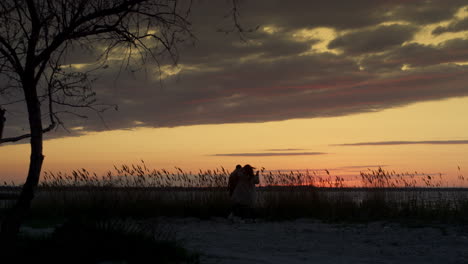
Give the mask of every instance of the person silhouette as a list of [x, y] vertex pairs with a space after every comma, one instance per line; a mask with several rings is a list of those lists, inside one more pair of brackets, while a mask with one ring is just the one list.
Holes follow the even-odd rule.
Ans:
[[253, 208], [256, 197], [255, 186], [257, 184], [259, 184], [259, 172], [254, 173], [255, 168], [248, 164], [241, 168], [237, 168], [241, 165], [236, 166], [236, 169], [231, 173], [229, 182], [231, 183], [230, 188], [230, 195], [232, 206], [232, 212], [230, 216], [235, 216], [243, 218], [253, 218]]
[[232, 197], [232, 195], [238, 180], [238, 175], [242, 169], [242, 166], [238, 164], [233, 172], [230, 174], [228, 182], [229, 197]]

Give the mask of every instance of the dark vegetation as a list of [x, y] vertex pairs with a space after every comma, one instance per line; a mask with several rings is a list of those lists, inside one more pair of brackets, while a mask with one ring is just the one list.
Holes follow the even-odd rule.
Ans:
[[127, 222], [120, 220], [75, 218], [66, 222], [55, 229], [51, 235], [35, 236], [20, 235], [18, 239], [7, 245], [2, 247], [2, 262], [11, 263], [31, 263], [35, 262], [44, 263], [98, 263], [115, 261], [121, 263], [198, 263], [198, 255], [189, 252], [182, 247], [176, 241], [160, 231], [151, 227], [145, 227], [134, 222]]
[[[292, 219], [306, 217], [319, 219], [325, 221], [368, 221], [381, 220], [463, 223], [468, 222], [468, 190], [461, 188], [442, 188], [443, 180], [442, 176], [433, 177], [428, 175], [388, 172], [380, 168], [360, 173], [361, 187], [348, 187], [343, 178], [333, 176], [327, 171], [321, 174], [316, 171], [282, 173], [264, 172], [260, 179], [262, 184], [257, 190], [257, 199], [256, 217], [274, 220]], [[224, 169], [194, 173], [177, 169], [173, 172], [162, 170], [149, 170], [144, 163], [140, 165], [124, 166], [117, 167], [102, 177], [83, 169], [67, 173], [45, 173], [32, 206], [29, 219], [72, 219], [83, 216], [100, 217], [150, 218], [161, 216], [209, 218], [212, 217], [225, 217], [229, 214], [230, 204], [226, 188], [229, 172]], [[15, 187], [9, 187], [11, 196], [15, 191]], [[3, 208], [7, 207], [8, 202], [4, 202]], [[4, 190], [3, 195], [9, 196]]]

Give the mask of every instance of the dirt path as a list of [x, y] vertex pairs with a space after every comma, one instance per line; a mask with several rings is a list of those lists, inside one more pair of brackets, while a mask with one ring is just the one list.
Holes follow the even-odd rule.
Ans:
[[177, 233], [177, 237], [183, 241], [186, 247], [202, 253], [202, 263], [238, 263], [242, 264], [259, 263], [370, 263], [374, 264], [385, 263], [442, 263], [446, 264], [455, 263], [468, 263], [468, 227], [454, 227], [445, 225], [416, 228], [403, 227], [397, 224], [380, 222], [367, 224], [326, 224], [311, 220], [300, 219], [295, 221], [279, 222], [232, 223], [226, 219], [202, 220], [188, 218], [186, 219], [167, 219], [163, 220], [166, 225]]

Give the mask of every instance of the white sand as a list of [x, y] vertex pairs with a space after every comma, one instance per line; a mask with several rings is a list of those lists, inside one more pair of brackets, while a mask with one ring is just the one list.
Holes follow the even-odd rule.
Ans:
[[284, 264], [307, 263], [407, 263], [415, 264], [420, 263], [468, 263], [468, 227], [443, 225], [417, 228], [404, 227], [398, 224], [377, 222], [368, 224], [326, 224], [313, 220], [301, 219], [294, 221], [278, 222], [232, 223], [226, 219], [220, 218], [212, 220], [200, 220], [192, 218], [178, 219], [164, 218], [160, 220], [166, 227], [175, 231], [178, 238], [190, 249], [202, 253], [201, 263], [280, 263]]

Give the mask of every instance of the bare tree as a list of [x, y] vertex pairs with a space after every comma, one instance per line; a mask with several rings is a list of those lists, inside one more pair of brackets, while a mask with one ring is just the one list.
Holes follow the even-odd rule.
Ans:
[[[177, 56], [177, 44], [182, 41], [191, 38], [190, 24], [188, 18], [191, 6], [191, 1], [165, 0], [1, 0], [0, 5], [0, 77], [8, 80], [4, 87], [0, 87], [0, 92], [6, 93], [13, 90], [22, 91], [22, 98], [16, 102], [24, 103], [27, 109], [30, 133], [2, 139], [0, 132], [0, 144], [30, 138], [31, 153], [29, 169], [26, 181], [16, 204], [2, 221], [1, 237], [8, 240], [15, 237], [34, 196], [34, 191], [38, 184], [43, 160], [43, 134], [61, 125], [61, 114], [74, 113], [66, 108], [87, 108], [100, 112], [107, 107], [96, 103], [95, 94], [91, 88], [88, 72], [73, 71], [66, 67], [67, 57], [75, 47], [94, 49], [98, 45], [102, 52], [97, 67], [105, 68], [108, 56], [114, 49], [122, 49], [126, 51], [126, 66], [130, 65], [136, 53], [141, 60], [152, 59], [157, 60], [163, 53], [168, 54], [175, 60]], [[3, 130], [5, 108], [8, 104], [0, 105], [0, 131]]]
[[2, 138], [3, 134], [4, 124], [6, 120], [4, 116], [5, 114], [5, 110], [0, 107], [0, 141]]

